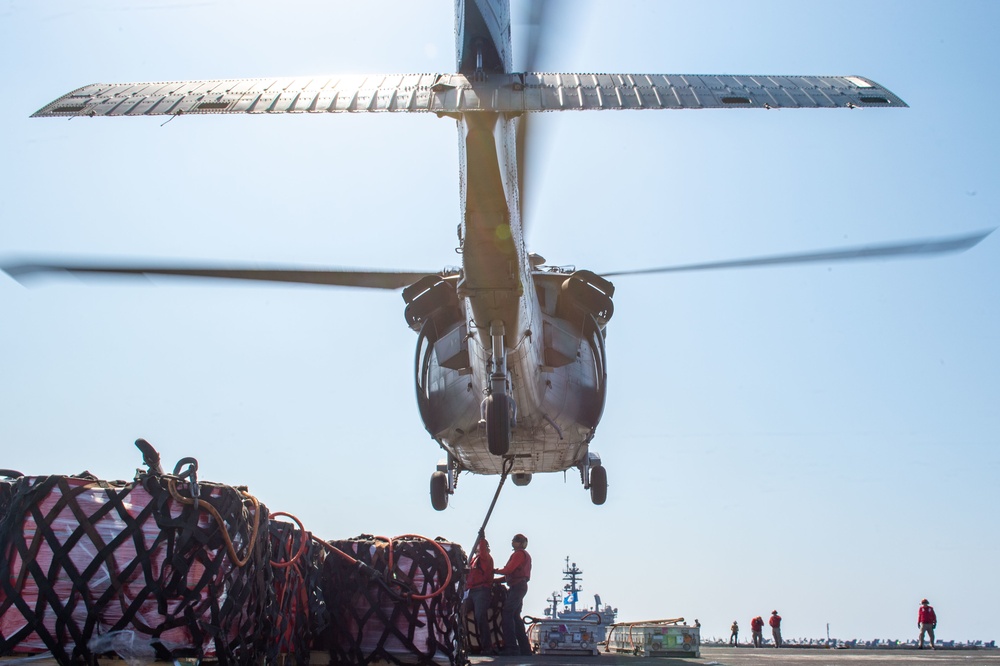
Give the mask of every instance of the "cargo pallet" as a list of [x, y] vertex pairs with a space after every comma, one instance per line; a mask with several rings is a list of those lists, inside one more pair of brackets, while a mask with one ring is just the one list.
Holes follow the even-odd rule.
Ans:
[[700, 657], [700, 627], [678, 624], [679, 620], [664, 620], [660, 621], [616, 624], [611, 627], [611, 636], [608, 641], [608, 652], [623, 653], [646, 657]]
[[[550, 619], [537, 621], [531, 628], [531, 642], [537, 646], [537, 655], [600, 655], [599, 647], [605, 640], [607, 627], [593, 621], [564, 619]], [[594, 617], [600, 618], [594, 613]]]

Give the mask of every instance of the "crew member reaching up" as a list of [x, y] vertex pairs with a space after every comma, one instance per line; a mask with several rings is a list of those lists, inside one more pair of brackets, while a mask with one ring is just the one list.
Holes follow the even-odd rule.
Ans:
[[470, 568], [466, 583], [473, 609], [481, 655], [494, 654], [492, 643], [491, 627], [488, 617], [491, 600], [495, 569], [488, 542], [484, 533], [480, 531], [477, 551], [472, 557], [469, 564]]

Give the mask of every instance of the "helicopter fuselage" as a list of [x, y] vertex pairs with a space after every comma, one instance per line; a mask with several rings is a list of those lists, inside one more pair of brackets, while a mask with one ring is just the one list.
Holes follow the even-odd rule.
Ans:
[[[604, 327], [611, 313], [611, 284], [588, 272], [536, 271], [526, 248], [519, 195], [518, 127], [522, 114], [464, 113], [457, 117], [460, 158], [460, 202], [462, 217], [460, 231], [461, 272], [403, 294], [408, 302], [408, 321], [419, 333], [416, 367], [416, 383], [421, 416], [432, 437], [448, 452], [451, 470], [488, 474], [500, 474], [505, 460], [509, 471], [524, 476], [539, 472], [555, 472], [578, 466], [586, 479], [588, 449], [604, 407], [606, 378]], [[510, 74], [509, 6], [506, 0], [456, 0], [458, 69], [472, 81], [486, 82], [492, 74]], [[510, 435], [506, 454], [490, 452], [487, 400], [501, 391], [509, 398]]]

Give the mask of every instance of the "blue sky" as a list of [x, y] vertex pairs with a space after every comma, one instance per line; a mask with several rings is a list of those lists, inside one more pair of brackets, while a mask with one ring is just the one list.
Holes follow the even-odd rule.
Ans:
[[[594, 508], [574, 474], [538, 477], [526, 488], [506, 487], [487, 533], [503, 561], [511, 533], [527, 533], [536, 566], [525, 612], [540, 614], [568, 555], [584, 570], [584, 600], [597, 592], [626, 618], [699, 617], [705, 636], [727, 636], [730, 622], [779, 609], [789, 636], [869, 638], [911, 638], [921, 596], [936, 605], [943, 639], [996, 639], [998, 473], [1000, 469], [1000, 236], [964, 254], [936, 259], [619, 278], [608, 339], [610, 397], [594, 446], [609, 469], [609, 502]], [[0, 110], [0, 257], [44, 255], [423, 269], [457, 264], [458, 166], [455, 122], [426, 115], [206, 117], [43, 120], [27, 116], [61, 94], [89, 83], [348, 73], [447, 72], [454, 68], [453, 8], [449, 2], [1, 1], [0, 64], [9, 93]], [[989, 0], [604, 2], [578, 2], [538, 64], [545, 71], [753, 74], [859, 74], [883, 83], [910, 104], [906, 110], [611, 112], [543, 115], [529, 193], [529, 246], [553, 263], [605, 271], [958, 234], [996, 226], [1000, 214], [995, 33], [1000, 5]], [[441, 453], [418, 421], [412, 381], [414, 343], [397, 293], [225, 284], [61, 281], [30, 290], [0, 275], [0, 466], [35, 474], [93, 472], [105, 478], [129, 478], [140, 461], [131, 441], [145, 436], [171, 461], [195, 455], [205, 479], [245, 485], [271, 509], [292, 512], [323, 538], [421, 533], [470, 545], [495, 489], [496, 478], [463, 476], [447, 513], [430, 509], [427, 482]]]

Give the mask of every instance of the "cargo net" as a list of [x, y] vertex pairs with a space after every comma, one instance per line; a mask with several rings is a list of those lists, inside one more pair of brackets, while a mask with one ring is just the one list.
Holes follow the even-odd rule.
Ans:
[[0, 521], [2, 521], [7, 512], [12, 493], [12, 487], [15, 479], [24, 475], [19, 472], [12, 470], [2, 469], [0, 472]]
[[[502, 631], [502, 611], [507, 592], [502, 583], [495, 582], [491, 589], [490, 604], [487, 613], [487, 621], [489, 626], [490, 644], [493, 650], [499, 652], [505, 648]], [[478, 655], [484, 654], [482, 647], [483, 641], [475, 621], [473, 604], [470, 598], [466, 598], [462, 604], [462, 615], [467, 645], [470, 653]]]
[[13, 485], [6, 514], [0, 518], [0, 654], [50, 651], [60, 665], [92, 660], [93, 655], [115, 651], [130, 662], [189, 657], [215, 659], [224, 664], [251, 664], [265, 657], [272, 622], [266, 615], [274, 609], [270, 577], [267, 509], [246, 493], [228, 486], [180, 482], [177, 477], [148, 475], [133, 483], [101, 482], [87, 474], [76, 477], [50, 476], [19, 478]]
[[[315, 636], [326, 629], [325, 623], [327, 614], [320, 582], [326, 551], [294, 516], [281, 512], [272, 514], [269, 529], [271, 545], [271, 564], [273, 568], [273, 584], [276, 600], [276, 610], [274, 622], [274, 636], [277, 654], [284, 655], [285, 664], [293, 663], [303, 665], [308, 663], [310, 651], [314, 648]], [[295, 521], [297, 526], [275, 520], [279, 516], [285, 516]]]
[[333, 663], [369, 664], [379, 662], [398, 664], [462, 664], [466, 662], [462, 625], [459, 615], [466, 562], [465, 553], [458, 544], [412, 536], [397, 537], [393, 539], [363, 535], [354, 539], [328, 542], [332, 549], [324, 564], [322, 585], [330, 616], [330, 625], [323, 633], [323, 640]]

